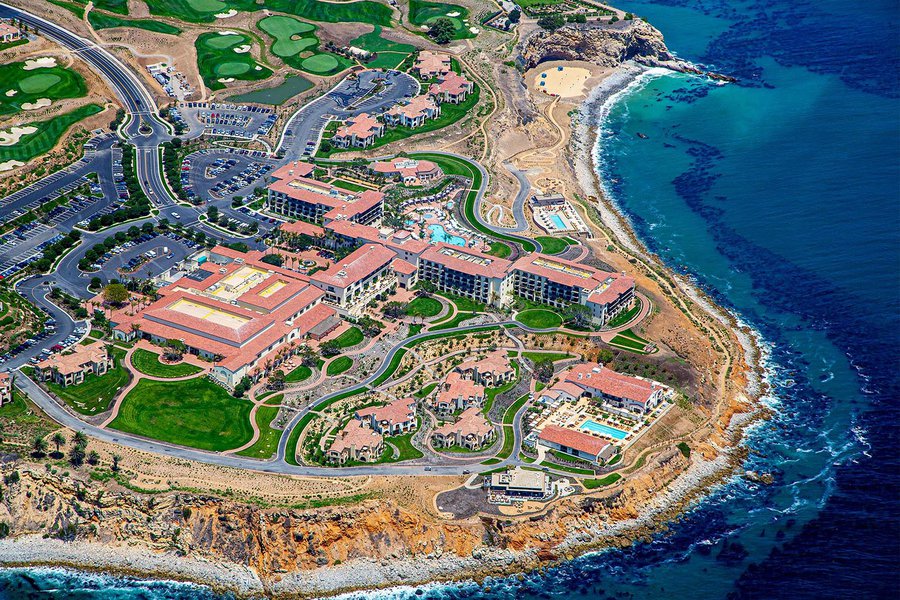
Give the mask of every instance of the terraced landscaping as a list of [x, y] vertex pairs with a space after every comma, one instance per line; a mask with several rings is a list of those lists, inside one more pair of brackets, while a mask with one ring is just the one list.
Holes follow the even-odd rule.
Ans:
[[89, 104], [46, 120], [27, 123], [21, 126], [27, 133], [17, 136], [17, 140], [9, 145], [4, 145], [4, 137], [13, 131], [8, 128], [0, 128], [0, 163], [13, 160], [25, 163], [31, 159], [49, 152], [69, 128], [76, 123], [94, 114], [101, 112], [103, 108], [96, 104]]
[[253, 42], [249, 36], [235, 33], [223, 34], [219, 32], [201, 34], [195, 42], [199, 70], [206, 86], [211, 90], [225, 89], [225, 84], [234, 80], [252, 81], [265, 79], [272, 75], [272, 70], [257, 63], [250, 53]]
[[203, 370], [198, 367], [187, 363], [171, 364], [165, 364], [160, 361], [160, 355], [150, 351], [138, 348], [140, 349], [135, 350], [131, 357], [132, 366], [140, 372], [151, 376], [167, 378], [176, 378], [196, 374]]
[[409, 0], [409, 20], [411, 24], [417, 26], [420, 31], [424, 32], [423, 26], [428, 27], [439, 18], [447, 18], [454, 25], [454, 34], [453, 39], [465, 39], [474, 37], [478, 34], [471, 32], [470, 28], [478, 24], [471, 22], [469, 10], [458, 5], [418, 0]]
[[185, 381], [170, 382], [142, 379], [128, 394], [122, 402], [118, 415], [109, 428], [171, 443], [206, 450], [219, 451], [238, 447], [252, 439], [252, 429], [249, 419], [252, 403], [245, 399], [234, 398], [228, 392], [204, 376]]
[[82, 76], [76, 71], [58, 66], [51, 66], [35, 68], [31, 60], [0, 65], [0, 115], [12, 115], [28, 109], [43, 98], [52, 102], [62, 99], [85, 97], [87, 91], [87, 86]]

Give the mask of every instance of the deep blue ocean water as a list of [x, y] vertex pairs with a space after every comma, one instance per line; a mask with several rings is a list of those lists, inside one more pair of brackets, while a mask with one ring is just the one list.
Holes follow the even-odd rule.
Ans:
[[[900, 589], [900, 512], [897, 348], [900, 343], [900, 67], [897, 2], [877, 0], [859, 4], [825, 0], [665, 0], [616, 3], [659, 26], [675, 54], [740, 79], [737, 85], [717, 85], [696, 78], [673, 74], [646, 78], [623, 95], [603, 124], [597, 161], [612, 196], [632, 220], [641, 239], [673, 268], [680, 269], [754, 328], [766, 343], [775, 418], [752, 431], [747, 468], [776, 474], [775, 485], [761, 486], [739, 479], [721, 488], [657, 539], [626, 550], [587, 555], [546, 574], [488, 581], [485, 585], [428, 586], [352, 597], [444, 598], [689, 598], [693, 600], [732, 598], [896, 598]], [[0, 598], [74, 597], [114, 599], [217, 598], [203, 588], [47, 570], [0, 571]]]

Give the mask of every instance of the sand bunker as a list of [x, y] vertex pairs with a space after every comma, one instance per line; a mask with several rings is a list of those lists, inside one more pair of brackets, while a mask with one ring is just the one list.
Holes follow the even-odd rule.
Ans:
[[49, 106], [53, 103], [49, 98], [41, 98], [32, 103], [24, 103], [21, 105], [22, 109], [27, 110], [35, 110]]
[[257, 71], [261, 71], [263, 68], [261, 66], [257, 65], [256, 67], [255, 65], [255, 70]]
[[42, 57], [40, 58], [27, 60], [22, 69], [27, 71], [42, 68], [48, 68], [58, 66], [55, 57]]
[[11, 160], [4, 162], [0, 162], [0, 172], [8, 171], [21, 166], [24, 166], [25, 163], [15, 160]]
[[471, 33], [475, 34], [479, 33], [479, 29], [476, 27], [470, 27], [469, 29]]
[[461, 13], [458, 11], [450, 11], [452, 12], [448, 12], [446, 16], [451, 17], [456, 17], [460, 16]]
[[220, 78], [219, 77], [218, 82], [223, 83], [228, 83], [233, 82], [236, 80], [233, 78]]
[[238, 11], [234, 10], [235, 9], [231, 9], [224, 13], [219, 13], [214, 16], [218, 19], [224, 19], [232, 17], [238, 14]]
[[31, 126], [18, 127], [14, 126], [7, 130], [0, 130], [0, 146], [11, 146], [16, 144], [23, 136], [32, 134], [38, 131], [37, 127]]
[[591, 77], [591, 73], [588, 69], [579, 67], [554, 67], [537, 74], [535, 81], [535, 88], [549, 94], [564, 97], [575, 97], [584, 93], [584, 86], [587, 80]]
[[237, 32], [229, 30], [224, 30], [226, 31], [222, 31], [218, 32], [219, 34], [224, 36], [231, 35], [241, 35]]
[[12, 97], [16, 95], [17, 94], [17, 90], [8, 90], [5, 94], [6, 97]]
[[235, 48], [234, 47], [234, 52], [239, 53], [246, 53], [250, 51], [251, 47], [252, 46], [244, 44]]

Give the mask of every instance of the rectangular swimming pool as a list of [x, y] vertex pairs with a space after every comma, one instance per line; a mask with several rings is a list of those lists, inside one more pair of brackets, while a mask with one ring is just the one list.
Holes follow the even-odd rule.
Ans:
[[580, 427], [581, 429], [589, 431], [613, 438], [613, 439], [620, 440], [624, 439], [628, 434], [627, 432], [590, 420], [586, 420]]
[[559, 230], [564, 230], [568, 228], [560, 216], [556, 213], [551, 213], [549, 217], [555, 228]]

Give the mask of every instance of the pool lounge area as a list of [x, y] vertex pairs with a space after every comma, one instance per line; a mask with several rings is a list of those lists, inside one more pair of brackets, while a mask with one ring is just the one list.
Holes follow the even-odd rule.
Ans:
[[617, 440], [623, 440], [628, 436], [628, 432], [588, 419], [580, 425], [580, 429]]

